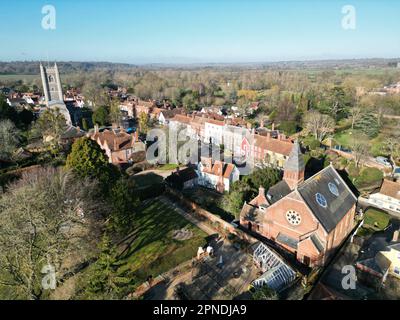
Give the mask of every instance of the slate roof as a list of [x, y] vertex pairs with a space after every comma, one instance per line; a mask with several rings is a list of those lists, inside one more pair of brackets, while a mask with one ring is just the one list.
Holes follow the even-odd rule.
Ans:
[[280, 200], [291, 192], [290, 188], [286, 182], [287, 181], [282, 180], [270, 188], [267, 193], [267, 198], [270, 204], [272, 204]]
[[174, 172], [171, 175], [166, 178], [166, 182], [173, 186], [180, 188], [182, 188], [184, 183], [191, 180], [198, 178], [198, 177], [197, 173], [195, 169], [191, 167], [190, 167]]
[[[323, 226], [328, 233], [336, 227], [336, 226], [355, 203], [356, 203], [357, 199], [335, 169], [330, 165], [315, 175], [309, 178], [298, 187], [298, 191], [306, 203]], [[327, 206], [323, 207], [319, 205], [316, 199], [316, 194], [319, 193], [327, 200]], [[338, 192], [338, 196], [337, 196], [331, 192], [328, 186], [329, 182], [333, 184], [337, 187]]]
[[304, 160], [298, 141], [296, 140], [294, 144], [290, 153], [289, 157], [284, 166], [284, 170], [292, 171], [293, 172], [297, 172], [304, 171], [305, 167]]
[[279, 242], [283, 244], [287, 245], [292, 248], [295, 249], [297, 249], [298, 243], [299, 242], [295, 239], [281, 233], [279, 233], [276, 239]]

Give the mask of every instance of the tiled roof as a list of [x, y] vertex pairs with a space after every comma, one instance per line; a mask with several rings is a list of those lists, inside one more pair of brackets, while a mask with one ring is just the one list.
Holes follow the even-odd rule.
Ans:
[[235, 165], [230, 163], [226, 163], [218, 160], [214, 162], [214, 163], [211, 167], [211, 169], [205, 166], [203, 168], [203, 172], [214, 175], [218, 176], [222, 176], [225, 178], [229, 178], [233, 171], [235, 167]]
[[90, 136], [93, 140], [100, 141], [101, 145], [107, 144], [109, 149], [112, 151], [116, 151], [121, 150], [128, 149], [132, 147], [132, 135], [128, 134], [127, 133], [122, 131], [117, 133], [113, 131], [109, 130], [105, 130], [102, 132], [95, 132], [95, 133], [90, 135]]
[[260, 148], [264, 150], [268, 150], [275, 153], [280, 154], [287, 156], [289, 156], [290, 153], [293, 147], [293, 143], [291, 141], [287, 140], [281, 140], [272, 138], [267, 136], [263, 136], [255, 134], [254, 137], [254, 142], [255, 146]]
[[384, 179], [380, 189], [380, 193], [393, 198], [400, 200], [400, 184], [399, 182], [395, 182], [388, 180]]

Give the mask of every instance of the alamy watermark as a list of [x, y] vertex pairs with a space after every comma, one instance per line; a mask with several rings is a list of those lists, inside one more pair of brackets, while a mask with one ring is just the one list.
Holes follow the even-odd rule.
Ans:
[[[230, 131], [228, 135], [224, 134], [219, 137], [206, 137], [201, 140], [187, 128], [173, 128], [169, 125], [166, 130], [162, 129], [151, 129], [147, 134], [146, 140], [148, 144], [146, 152], [146, 160], [152, 164], [197, 164], [201, 158], [212, 158], [213, 161], [217, 160], [226, 163], [234, 163], [237, 167], [241, 175], [247, 175], [251, 173], [254, 167], [254, 160], [250, 148], [253, 143], [254, 137], [249, 130], [244, 131], [239, 128], [235, 128]], [[247, 149], [243, 150], [242, 145], [243, 141], [246, 141]]]
[[352, 289], [352, 290], [356, 289], [356, 285], [357, 279], [355, 267], [351, 265], [346, 265], [342, 267], [342, 274], [346, 275], [342, 278], [341, 284], [343, 289], [346, 290]]
[[45, 275], [42, 278], [41, 285], [42, 283], [42, 288], [45, 290], [54, 290], [56, 287], [56, 275], [55, 268], [53, 265], [49, 264], [42, 266], [41, 273]]
[[41, 12], [44, 16], [43, 16], [41, 21], [41, 25], [44, 30], [55, 30], [56, 28], [56, 8], [52, 5], [45, 5], [44, 7], [43, 5]]
[[343, 29], [346, 30], [355, 30], [356, 28], [356, 8], [352, 5], [346, 5], [342, 7], [342, 13], [344, 16], [342, 17], [341, 24]]

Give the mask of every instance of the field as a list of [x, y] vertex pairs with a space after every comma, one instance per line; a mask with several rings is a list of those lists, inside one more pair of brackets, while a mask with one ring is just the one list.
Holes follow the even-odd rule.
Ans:
[[[207, 234], [185, 219], [172, 208], [158, 200], [153, 200], [142, 209], [138, 214], [136, 219], [138, 228], [134, 233], [128, 243], [128, 248], [121, 258], [119, 272], [133, 278], [139, 282], [144, 282], [150, 276], [155, 277], [184, 262], [196, 256], [198, 247], [205, 245]], [[173, 238], [174, 231], [185, 228], [193, 235], [190, 239], [184, 240], [177, 240]]]
[[21, 80], [25, 82], [28, 82], [36, 79], [40, 79], [39, 70], [37, 75], [30, 75], [32, 74], [27, 75], [23, 75], [7, 74], [0, 74], [0, 82], [3, 81], [16, 81]]

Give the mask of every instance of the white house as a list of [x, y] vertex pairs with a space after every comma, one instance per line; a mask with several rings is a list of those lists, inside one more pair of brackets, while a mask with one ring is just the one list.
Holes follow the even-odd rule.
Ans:
[[376, 207], [384, 210], [388, 210], [400, 213], [400, 182], [396, 182], [390, 181], [385, 179], [382, 184], [379, 192], [371, 194], [369, 197], [369, 203]]
[[224, 191], [229, 192], [232, 184], [240, 179], [240, 173], [238, 169], [234, 164], [228, 163], [223, 162], [218, 160], [213, 163], [211, 158], [207, 158], [203, 157], [198, 165], [198, 184], [208, 188], [214, 189], [219, 192], [223, 193]]
[[210, 141], [214, 144], [223, 144], [223, 139], [225, 127], [225, 125], [224, 121], [222, 121], [211, 119], [207, 119], [205, 123], [204, 136], [205, 134], [204, 141], [204, 142], [209, 143]]

